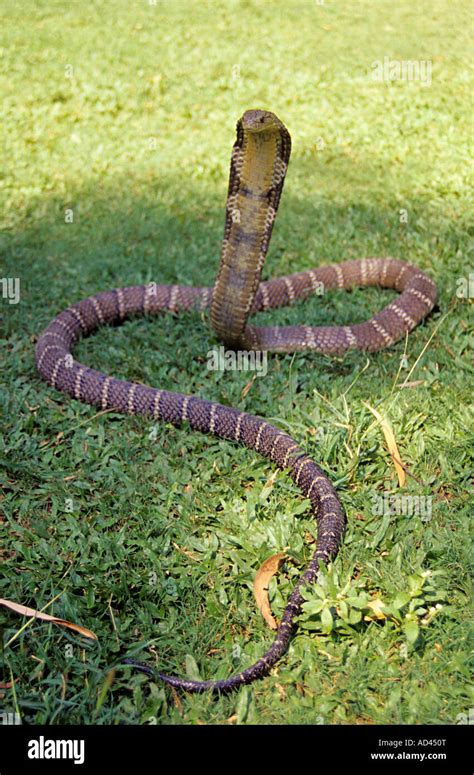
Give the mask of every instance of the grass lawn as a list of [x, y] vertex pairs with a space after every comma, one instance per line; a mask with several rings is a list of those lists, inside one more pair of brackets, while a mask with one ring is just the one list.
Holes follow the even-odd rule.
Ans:
[[[20, 302], [2, 303], [2, 567], [0, 596], [59, 616], [95, 631], [97, 643], [50, 623], [26, 620], [3, 608], [4, 682], [15, 679], [14, 689], [1, 689], [1, 707], [30, 723], [288, 724], [459, 723], [474, 704], [469, 692], [469, 517], [473, 467], [472, 304], [466, 286], [474, 271], [468, 225], [470, 105], [468, 57], [470, 2], [262, 1], [257, 0], [69, 2], [4, 0], [2, 29], [3, 157], [1, 184], [3, 218], [0, 277], [20, 279]], [[249, 384], [249, 372], [208, 372], [205, 355], [217, 343], [205, 315], [163, 316], [105, 329], [77, 345], [78, 360], [113, 375], [237, 406], [287, 429], [322, 466], [336, 486], [348, 516], [347, 538], [335, 564], [308, 597], [293, 644], [269, 677], [226, 697], [178, 695], [128, 668], [108, 672], [122, 654], [145, 660], [168, 672], [216, 679], [244, 669], [263, 653], [273, 637], [256, 608], [252, 592], [254, 573], [269, 555], [286, 550], [290, 558], [270, 586], [271, 607], [277, 618], [312, 552], [316, 525], [293, 482], [258, 454], [198, 433], [96, 410], [51, 389], [39, 378], [34, 365], [34, 341], [52, 317], [75, 300], [112, 287], [149, 282], [212, 285], [218, 266], [230, 156], [237, 118], [249, 107], [273, 110], [292, 132], [293, 152], [264, 275], [272, 277], [343, 259], [391, 255], [419, 265], [439, 284], [439, 308], [403, 342], [373, 356], [351, 352], [343, 360], [305, 354], [269, 356], [267, 375]], [[392, 298], [390, 292], [368, 289], [328, 294], [258, 318], [275, 323], [347, 324], [367, 318]], [[429, 80], [374, 80], [374, 61], [429, 62]], [[401, 491], [383, 436], [367, 405], [375, 407], [391, 422], [409, 476]], [[422, 510], [397, 505], [424, 503]]]

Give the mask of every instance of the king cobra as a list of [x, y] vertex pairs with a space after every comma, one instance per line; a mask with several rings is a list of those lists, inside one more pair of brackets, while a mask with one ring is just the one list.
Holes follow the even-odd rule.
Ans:
[[[264, 282], [260, 281], [291, 153], [291, 137], [283, 124], [272, 112], [249, 109], [237, 123], [237, 137], [232, 152], [220, 268], [213, 288], [149, 283], [101, 292], [73, 304], [54, 318], [39, 338], [36, 349], [36, 365], [43, 378], [54, 388], [102, 409], [142, 415], [178, 426], [185, 422], [194, 430], [232, 440], [260, 453], [281, 469], [286, 469], [309, 503], [317, 521], [317, 541], [313, 557], [290, 596], [279, 623], [275, 639], [263, 657], [240, 673], [221, 680], [195, 681], [167, 675], [146, 664], [129, 659], [121, 661], [189, 692], [211, 691], [222, 692], [234, 689], [267, 675], [289, 645], [303, 601], [302, 588], [315, 583], [321, 566], [335, 558], [344, 536], [346, 517], [329, 478], [288, 434], [262, 419], [235, 408], [188, 395], [120, 380], [84, 366], [73, 358], [71, 348], [81, 337], [106, 324], [118, 324], [135, 316], [210, 308], [210, 319], [216, 335], [229, 347], [278, 352], [309, 351], [338, 356], [353, 348], [374, 352], [401, 339], [432, 311], [437, 297], [436, 286], [427, 275], [414, 266], [395, 258], [368, 258], [327, 265]], [[401, 294], [367, 322], [337, 327], [290, 326], [282, 327], [258, 327], [248, 324], [249, 315], [308, 297], [318, 289], [346, 289], [356, 286], [377, 286], [396, 290]]]

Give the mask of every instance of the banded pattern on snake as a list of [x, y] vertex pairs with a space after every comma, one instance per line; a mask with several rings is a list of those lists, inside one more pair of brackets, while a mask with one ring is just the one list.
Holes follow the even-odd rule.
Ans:
[[[368, 258], [319, 267], [282, 278], [259, 282], [289, 161], [291, 143], [288, 131], [273, 113], [248, 110], [237, 124], [237, 140], [233, 148], [221, 264], [214, 289], [209, 288], [150, 284], [104, 291], [74, 304], [55, 317], [37, 341], [36, 365], [43, 378], [53, 387], [89, 404], [130, 414], [140, 414], [179, 426], [186, 421], [192, 429], [238, 442], [266, 457], [282, 469], [287, 469], [304, 496], [309, 499], [317, 520], [318, 534], [314, 556], [292, 592], [279, 623], [276, 638], [262, 658], [241, 673], [221, 680], [193, 681], [157, 672], [151, 666], [131, 660], [122, 661], [189, 692], [232, 690], [265, 675], [287, 649], [303, 599], [300, 589], [316, 580], [320, 562], [326, 563], [336, 556], [344, 535], [346, 518], [334, 488], [325, 474], [289, 435], [257, 416], [201, 398], [120, 380], [84, 366], [75, 360], [70, 351], [77, 341], [103, 325], [122, 322], [136, 315], [155, 315], [167, 310], [176, 314], [193, 308], [210, 309], [213, 329], [228, 346], [286, 352], [302, 349], [337, 355], [354, 348], [374, 352], [397, 341], [416, 326], [434, 307], [437, 295], [433, 281], [419, 269], [397, 259]], [[368, 322], [340, 327], [295, 326], [262, 328], [247, 325], [248, 315], [310, 296], [322, 283], [325, 289], [373, 285], [397, 290], [401, 294]]]

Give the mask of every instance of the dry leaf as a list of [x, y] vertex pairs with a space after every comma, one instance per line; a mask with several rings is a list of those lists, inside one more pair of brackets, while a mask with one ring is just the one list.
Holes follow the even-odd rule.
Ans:
[[277, 683], [275, 685], [279, 693], [280, 699], [282, 701], [286, 700], [286, 692], [285, 688], [281, 684]]
[[54, 623], [76, 631], [88, 638], [95, 640], [97, 640], [97, 636], [91, 631], [79, 625], [67, 621], [57, 617], [52, 616], [42, 612], [4, 599], [0, 599], [0, 604], [23, 616], [27, 616]]
[[381, 427], [390, 453], [395, 466], [398, 478], [399, 486], [404, 487], [406, 478], [405, 472], [401, 462], [401, 459], [392, 428], [391, 427], [386, 419], [375, 409], [368, 404], [364, 402], [365, 405], [378, 421]]
[[254, 595], [259, 609], [270, 628], [276, 630], [278, 625], [271, 612], [268, 597], [268, 587], [271, 579], [277, 572], [287, 557], [286, 553], [278, 553], [266, 559], [257, 572], [254, 582]]
[[189, 550], [184, 549], [177, 544], [176, 542], [172, 542], [172, 545], [180, 552], [189, 558], [193, 560], [197, 560], [195, 553]]
[[171, 687], [171, 691], [172, 693], [175, 706], [180, 716], [183, 716], [183, 708], [181, 700], [176, 690], [172, 685]]
[[425, 379], [420, 379], [422, 380], [417, 380], [410, 382], [405, 382], [396, 386], [400, 389], [409, 388], [415, 388], [425, 383]]
[[241, 392], [241, 398], [245, 398], [250, 390], [256, 379], [257, 375], [255, 374], [254, 374], [251, 379], [244, 387]]
[[379, 620], [387, 618], [385, 613], [383, 612], [384, 604], [380, 597], [372, 600], [368, 603], [366, 607], [372, 610], [372, 615], [363, 617], [368, 621], [374, 618]]

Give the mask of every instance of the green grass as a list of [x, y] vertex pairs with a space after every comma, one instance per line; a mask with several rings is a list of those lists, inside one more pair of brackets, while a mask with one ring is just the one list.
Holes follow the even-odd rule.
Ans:
[[[21, 278], [21, 302], [15, 306], [2, 299], [2, 403], [3, 561], [0, 596], [80, 623], [98, 634], [95, 644], [52, 624], [25, 621], [3, 609], [5, 679], [15, 677], [15, 691], [3, 690], [3, 706], [29, 723], [453, 723], [469, 710], [469, 502], [472, 471], [472, 301], [457, 297], [458, 281], [473, 271], [468, 222], [469, 185], [468, 2], [304, 2], [124, 2], [55, 3], [6, 0], [2, 30], [5, 155], [1, 178], [4, 220], [0, 276]], [[295, 485], [256, 453], [207, 436], [130, 417], [100, 413], [45, 386], [34, 369], [34, 341], [49, 320], [65, 306], [99, 290], [142, 282], [212, 284], [217, 270], [231, 147], [236, 119], [249, 107], [264, 107], [279, 114], [293, 136], [293, 153], [265, 272], [270, 277], [349, 257], [394, 255], [417, 264], [437, 280], [440, 308], [404, 342], [371, 357], [356, 352], [338, 361], [316, 355], [270, 356], [268, 373], [242, 395], [250, 374], [207, 372], [206, 353], [215, 342], [206, 317], [196, 314], [137, 321], [102, 331], [76, 347], [79, 360], [117, 376], [203, 396], [259, 414], [289, 430], [325, 469], [336, 485], [350, 522], [344, 546], [323, 586], [309, 591], [298, 634], [271, 676], [229, 697], [173, 695], [163, 686], [125, 668], [107, 685], [108, 668], [125, 652], [174, 673], [221, 677], [240, 670], [262, 655], [272, 637], [255, 607], [251, 583], [265, 557], [287, 548], [291, 559], [269, 588], [272, 608], [277, 617], [310, 555], [316, 527]], [[260, 317], [278, 323], [345, 323], [363, 320], [383, 305], [391, 294], [373, 290], [330, 294]], [[398, 490], [382, 435], [365, 403], [375, 406], [392, 422], [402, 458], [411, 472], [404, 494], [433, 497], [431, 518], [372, 514], [374, 495]], [[384, 58], [432, 61], [432, 84], [373, 81], [371, 65]], [[384, 600], [386, 619], [376, 620], [367, 605], [371, 598]], [[411, 371], [417, 387], [398, 387]], [[65, 209], [73, 210], [74, 223], [65, 223]]]

